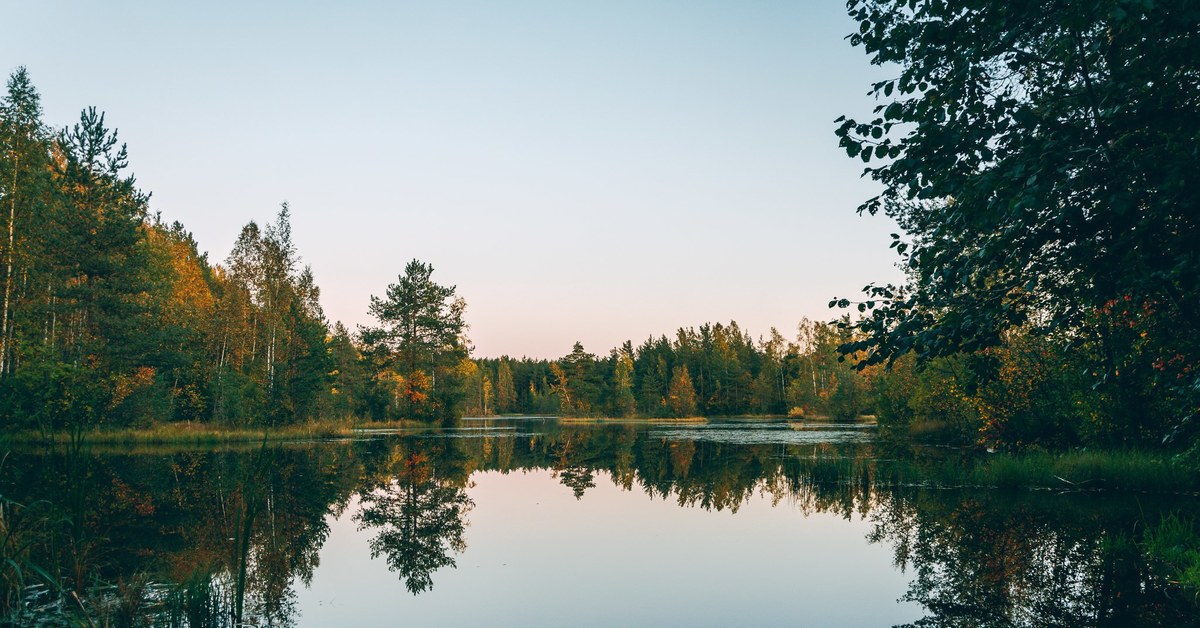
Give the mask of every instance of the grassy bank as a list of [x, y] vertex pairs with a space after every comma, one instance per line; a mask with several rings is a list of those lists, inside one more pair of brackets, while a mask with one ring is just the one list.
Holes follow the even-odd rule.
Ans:
[[[113, 445], [130, 444], [191, 444], [200, 445], [270, 441], [304, 440], [351, 437], [363, 430], [388, 429], [400, 429], [426, 426], [429, 424], [406, 420], [383, 422], [352, 422], [343, 420], [310, 422], [296, 425], [272, 427], [228, 427], [189, 422], [167, 423], [147, 428], [93, 429], [83, 433], [83, 440], [88, 443]], [[73, 436], [67, 431], [44, 433], [37, 431], [27, 430], [3, 435], [0, 439], [12, 443], [36, 444], [41, 443], [69, 443]]]

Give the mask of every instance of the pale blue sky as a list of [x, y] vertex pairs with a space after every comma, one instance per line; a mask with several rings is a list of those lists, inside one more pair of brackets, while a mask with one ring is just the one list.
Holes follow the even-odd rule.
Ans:
[[283, 199], [292, 205], [294, 238], [317, 279], [330, 320], [364, 324], [369, 294], [381, 294], [412, 257], [434, 264], [436, 281], [459, 286], [478, 354], [558, 357], [577, 339], [593, 352], [708, 321], [735, 319], [756, 336], [775, 326], [790, 337], [800, 316], [829, 318], [828, 299], [855, 294], [868, 281], [898, 279], [885, 218], [858, 217], [853, 209], [876, 190], [859, 176], [863, 164], [838, 149], [832, 120], [842, 114], [866, 114], [874, 104], [865, 91], [884, 74], [843, 39], [854, 27], [841, 2], [228, 2], [3, 2], [7, 24], [0, 42], [0, 72], [25, 64], [42, 95], [47, 123], [71, 124], [85, 105], [96, 105], [129, 145], [132, 169], [166, 219], [183, 221], [214, 260], [223, 260], [243, 223], [270, 220]]

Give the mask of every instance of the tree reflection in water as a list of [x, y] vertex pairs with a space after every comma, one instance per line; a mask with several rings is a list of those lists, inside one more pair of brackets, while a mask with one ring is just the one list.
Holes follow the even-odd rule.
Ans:
[[912, 626], [1088, 626], [1195, 625], [1195, 608], [1162, 577], [1155, 574], [1146, 557], [1133, 540], [1138, 525], [1123, 527], [1120, 516], [1096, 502], [1105, 498], [1087, 495], [1068, 500], [1024, 500], [983, 490], [977, 495], [884, 494], [872, 513], [873, 530], [868, 540], [893, 546], [896, 566], [911, 570], [914, 578], [904, 599], [922, 604], [931, 614]]
[[[927, 615], [915, 626], [1196, 625], [1197, 600], [1158, 572], [1144, 550], [1143, 531], [1173, 511], [1188, 519], [1200, 514], [1196, 499], [1111, 493], [1057, 494], [1044, 491], [936, 490], [913, 485], [902, 464], [880, 460], [869, 443], [734, 444], [670, 437], [640, 425], [545, 425], [534, 436], [491, 432], [480, 438], [443, 438], [427, 434], [370, 440], [212, 451], [90, 452], [15, 454], [0, 471], [0, 500], [10, 541], [4, 545], [0, 625], [58, 613], [67, 624], [179, 626], [289, 625], [298, 621], [295, 586], [311, 582], [332, 520], [346, 513], [369, 535], [372, 557], [382, 557], [412, 594], [431, 590], [437, 570], [455, 566], [455, 555], [465, 551], [471, 473], [481, 471], [543, 470], [555, 475], [578, 499], [605, 477], [622, 489], [671, 500], [684, 507], [737, 512], [741, 506], [763, 495], [779, 507], [869, 520], [872, 530], [866, 541], [892, 547], [896, 566], [912, 576], [906, 599], [923, 605]], [[26, 575], [44, 571], [54, 582], [16, 579], [17, 567]]]
[[411, 453], [400, 461], [391, 480], [364, 488], [359, 492], [360, 508], [354, 517], [360, 529], [378, 529], [370, 543], [372, 558], [385, 554], [390, 569], [397, 572], [409, 591], [415, 595], [432, 588], [432, 573], [444, 567], [455, 567], [455, 560], [449, 553], [465, 551], [465, 515], [474, 505], [462, 487], [437, 477], [427, 454]]

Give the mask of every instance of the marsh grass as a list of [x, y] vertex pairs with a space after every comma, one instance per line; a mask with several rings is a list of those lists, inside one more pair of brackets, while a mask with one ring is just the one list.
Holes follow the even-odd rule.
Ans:
[[1060, 453], [1035, 452], [1018, 455], [994, 455], [974, 470], [980, 482], [1002, 488], [1035, 487], [1073, 489], [1104, 489], [1158, 492], [1192, 491], [1198, 488], [1195, 474], [1162, 455], [1133, 451], [1077, 451]]
[[[96, 429], [83, 433], [83, 440], [90, 444], [108, 445], [167, 444], [208, 445], [270, 441], [313, 440], [353, 437], [366, 430], [404, 429], [427, 426], [429, 424], [406, 420], [383, 422], [355, 422], [347, 420], [325, 420], [289, 426], [269, 427], [226, 427], [190, 422], [165, 423], [148, 428], [134, 429]], [[70, 442], [73, 436], [67, 432], [45, 433], [30, 431], [4, 435], [5, 439], [12, 443], [37, 443], [60, 444]]]
[[1175, 512], [1162, 518], [1158, 524], [1147, 528], [1143, 536], [1143, 548], [1154, 565], [1168, 580], [1185, 588], [1195, 595], [1200, 596], [1200, 528], [1194, 518], [1185, 518]]
[[957, 457], [892, 462], [882, 475], [889, 482], [922, 484], [939, 487], [976, 487], [1012, 490], [1019, 489], [1104, 490], [1161, 493], [1192, 493], [1200, 491], [1200, 478], [1194, 470], [1164, 454], [1135, 451], [1095, 451], [1044, 452], [978, 454], [964, 453]]

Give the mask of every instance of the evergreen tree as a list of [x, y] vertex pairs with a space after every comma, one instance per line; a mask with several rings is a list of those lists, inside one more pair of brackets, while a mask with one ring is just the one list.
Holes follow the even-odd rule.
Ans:
[[597, 407], [599, 391], [596, 360], [596, 356], [586, 351], [580, 342], [575, 342], [571, 353], [561, 359], [562, 369], [566, 377], [565, 382], [568, 389], [572, 412], [581, 415], [589, 415]]
[[0, 102], [0, 197], [4, 202], [0, 210], [7, 214], [0, 264], [3, 264], [3, 301], [0, 307], [0, 379], [12, 372], [15, 334], [17, 296], [14, 291], [14, 274], [23, 271], [28, 274], [36, 236], [33, 232], [35, 218], [40, 209], [44, 211], [44, 195], [48, 187], [48, 148], [49, 134], [41, 120], [40, 96], [32, 84], [25, 67], [18, 67], [7, 81], [5, 97]]
[[341, 322], [336, 322], [332, 331], [332, 335], [328, 341], [330, 357], [333, 364], [331, 396], [328, 407], [327, 414], [334, 417], [346, 417], [368, 412], [365, 397], [369, 377], [366, 372], [362, 353], [347, 329]]
[[82, 430], [103, 421], [125, 426], [170, 419], [291, 421], [321, 414], [331, 393], [328, 333], [311, 270], [300, 267], [285, 203], [274, 223], [262, 231], [252, 222], [241, 233], [226, 269], [212, 265], [180, 223], [169, 225], [149, 213], [149, 198], [127, 172], [129, 151], [95, 108], [83, 109], [78, 122], [54, 135], [41, 125], [39, 97], [23, 67], [12, 74], [0, 104], [0, 324], [0, 415], [31, 428]]
[[[463, 336], [466, 326], [462, 317], [466, 302], [455, 296], [455, 286], [442, 286], [432, 281], [433, 266], [413, 260], [406, 267], [398, 282], [388, 286], [385, 298], [371, 296], [369, 313], [379, 321], [379, 326], [362, 328], [361, 337], [383, 361], [384, 365], [398, 369], [410, 386], [409, 409], [415, 416], [431, 418], [438, 413], [448, 415], [459, 411], [454, 405], [459, 401], [457, 388], [463, 382], [454, 369], [469, 352]], [[434, 406], [424, 404], [429, 398], [417, 399], [417, 393], [425, 394], [426, 385], [429, 391], [436, 391], [440, 386], [448, 396], [440, 396]]]
[[500, 359], [497, 368], [497, 376], [496, 395], [497, 411], [500, 413], [508, 413], [516, 410], [517, 402], [517, 395], [514, 383], [513, 375], [509, 360], [506, 355]]
[[633, 393], [633, 387], [634, 365], [631, 348], [628, 342], [618, 350], [613, 350], [613, 359], [615, 363], [613, 382], [613, 410], [615, 415], [621, 417], [630, 417], [636, 413], [636, 400]]

